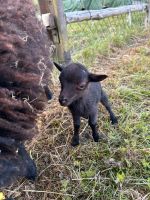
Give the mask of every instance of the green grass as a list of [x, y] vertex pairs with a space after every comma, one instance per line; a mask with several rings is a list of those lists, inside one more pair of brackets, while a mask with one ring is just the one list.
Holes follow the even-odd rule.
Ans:
[[133, 13], [132, 16], [132, 24], [133, 25], [129, 26], [127, 20], [127, 15], [123, 15], [114, 17], [107, 18], [103, 20], [97, 21], [86, 21], [78, 23], [70, 24], [68, 25], [69, 47], [71, 50], [71, 52], [73, 60], [78, 61], [78, 60], [83, 62], [84, 63], [88, 63], [90, 60], [90, 62], [100, 54], [106, 56], [107, 56], [116, 49], [115, 48], [115, 47], [120, 48], [124, 46], [124, 45], [128, 43], [129, 44], [133, 43], [133, 40], [135, 36], [137, 37], [145, 34], [144, 25], [144, 20], [145, 14], [143, 13]]
[[[102, 110], [102, 113], [99, 118], [99, 129], [103, 132], [107, 134], [109, 138], [107, 143], [102, 142], [98, 144], [87, 142], [71, 152], [72, 154], [71, 164], [68, 164], [70, 177], [62, 180], [61, 189], [64, 193], [72, 194], [75, 197], [65, 197], [66, 200], [70, 199], [117, 200], [144, 199], [150, 199], [150, 125], [149, 127], [150, 119], [150, 57], [146, 55], [147, 50], [150, 46], [141, 46], [134, 49], [135, 53], [131, 57], [129, 52], [130, 59], [125, 61], [121, 60], [115, 69], [115, 75], [106, 84], [106, 90], [108, 91], [113, 107], [119, 118], [119, 126], [115, 128], [111, 126], [105, 111]], [[125, 16], [108, 19], [98, 22], [83, 22], [80, 24], [73, 24], [68, 26], [69, 36], [72, 51], [73, 59], [82, 62], [86, 64], [91, 65], [99, 55], [110, 56], [114, 53], [112, 52], [127, 45], [134, 44], [134, 39], [145, 35], [145, 31], [141, 25], [143, 19], [143, 15], [138, 15], [134, 14], [132, 27], [129, 27], [122, 23], [125, 19]], [[109, 23], [114, 24], [108, 28]]]
[[[77, 149], [71, 151], [72, 154], [71, 163], [67, 164], [69, 169], [68, 172], [70, 177], [62, 179], [61, 191], [65, 193], [74, 195], [74, 197], [67, 197], [63, 199], [79, 199], [83, 200], [87, 199], [100, 200], [121, 200], [140, 199], [144, 198], [148, 200], [150, 196], [150, 128], [149, 124], [150, 120], [150, 73], [149, 69], [150, 63], [150, 57], [143, 55], [143, 51], [144, 47], [143, 46], [139, 49], [135, 49], [141, 53], [135, 53], [134, 60], [129, 60], [123, 67], [121, 62], [116, 68], [116, 72], [115, 77], [111, 78], [106, 85], [106, 88], [113, 103], [113, 107], [119, 118], [119, 126], [115, 128], [111, 126], [105, 111], [103, 111], [99, 117], [99, 129], [109, 136], [108, 143], [102, 142], [96, 144], [87, 140], [85, 144], [81, 144]], [[115, 82], [113, 88], [108, 86], [113, 81]]]

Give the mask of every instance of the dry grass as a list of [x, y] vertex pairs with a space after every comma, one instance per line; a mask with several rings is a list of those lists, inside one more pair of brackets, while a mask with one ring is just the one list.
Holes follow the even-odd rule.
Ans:
[[43, 114], [39, 118], [38, 124], [40, 132], [37, 138], [28, 145], [29, 150], [37, 165], [38, 169], [38, 178], [33, 184], [26, 180], [21, 180], [3, 191], [8, 196], [12, 195], [17, 200], [51, 200], [55, 199], [74, 200], [114, 200], [146, 200], [150, 199], [150, 165], [149, 161], [150, 155], [150, 139], [148, 133], [150, 131], [148, 126], [150, 109], [149, 99], [150, 75], [149, 71], [150, 61], [149, 55], [150, 49], [150, 41], [142, 40], [137, 42], [134, 46], [121, 49], [117, 49], [113, 54], [106, 57], [102, 56], [97, 57], [90, 68], [96, 72], [105, 72], [109, 75], [109, 79], [102, 84], [109, 95], [115, 111], [119, 119], [119, 126], [116, 128], [112, 127], [108, 119], [108, 115], [104, 109], [100, 106], [99, 123], [99, 129], [108, 136], [108, 142], [104, 142], [94, 143], [91, 137], [89, 127], [84, 119], [82, 123], [81, 134], [81, 143], [79, 147], [73, 148], [69, 145], [72, 133], [72, 119], [67, 109], [60, 106], [57, 99], [59, 92], [59, 86], [57, 81], [57, 75], [55, 76], [54, 87], [54, 97]]

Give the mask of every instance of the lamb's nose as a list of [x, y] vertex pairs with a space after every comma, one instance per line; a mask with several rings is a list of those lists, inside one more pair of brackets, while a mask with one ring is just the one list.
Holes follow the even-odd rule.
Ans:
[[67, 98], [65, 97], [59, 97], [59, 101], [62, 106], [66, 106], [68, 102]]

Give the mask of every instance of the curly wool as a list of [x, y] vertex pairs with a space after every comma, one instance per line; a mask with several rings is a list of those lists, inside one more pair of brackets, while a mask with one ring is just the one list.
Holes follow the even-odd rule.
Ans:
[[47, 101], [43, 86], [49, 84], [50, 74], [52, 64], [49, 60], [49, 50], [50, 44], [45, 31], [41, 23], [35, 16], [35, 10], [31, 0], [14, 0], [16, 1], [8, 0], [0, 0], [1, 5], [0, 8], [0, 76], [1, 74], [0, 83], [0, 136], [5, 137], [9, 137], [21, 141], [30, 139], [37, 133], [36, 124], [37, 113], [43, 109], [46, 101]]

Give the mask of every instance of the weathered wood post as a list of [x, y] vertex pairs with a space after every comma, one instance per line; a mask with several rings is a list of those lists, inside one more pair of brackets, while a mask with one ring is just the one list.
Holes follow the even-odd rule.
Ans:
[[147, 7], [146, 6], [146, 11], [145, 24], [145, 28], [149, 28], [150, 26], [150, 0], [148, 0]]
[[71, 56], [69, 51], [68, 42], [67, 27], [66, 20], [64, 12], [63, 1], [61, 0], [51, 0], [53, 3], [54, 12], [56, 25], [57, 27], [59, 39], [59, 44], [56, 44], [56, 48], [59, 61], [62, 62], [66, 63], [66, 64], [70, 62], [71, 60]]
[[71, 57], [68, 46], [68, 42], [67, 27], [63, 6], [63, 1], [61, 0], [38, 0], [40, 8], [41, 14], [42, 14], [42, 18], [49, 34], [50, 39], [51, 39], [56, 47], [55, 57], [58, 61], [58, 62], [67, 64], [71, 61]]
[[129, 26], [133, 25], [132, 24], [132, 17], [131, 10], [129, 10], [129, 12], [127, 16], [127, 21]]
[[56, 35], [58, 35], [56, 30], [56, 26], [54, 20], [53, 14], [51, 13], [50, 12], [50, 8], [49, 1], [47, 0], [38, 0], [38, 2], [40, 10], [42, 17], [43, 22], [46, 27], [50, 40], [54, 43], [52, 44], [58, 43], [55, 41], [58, 41], [58, 36]]

